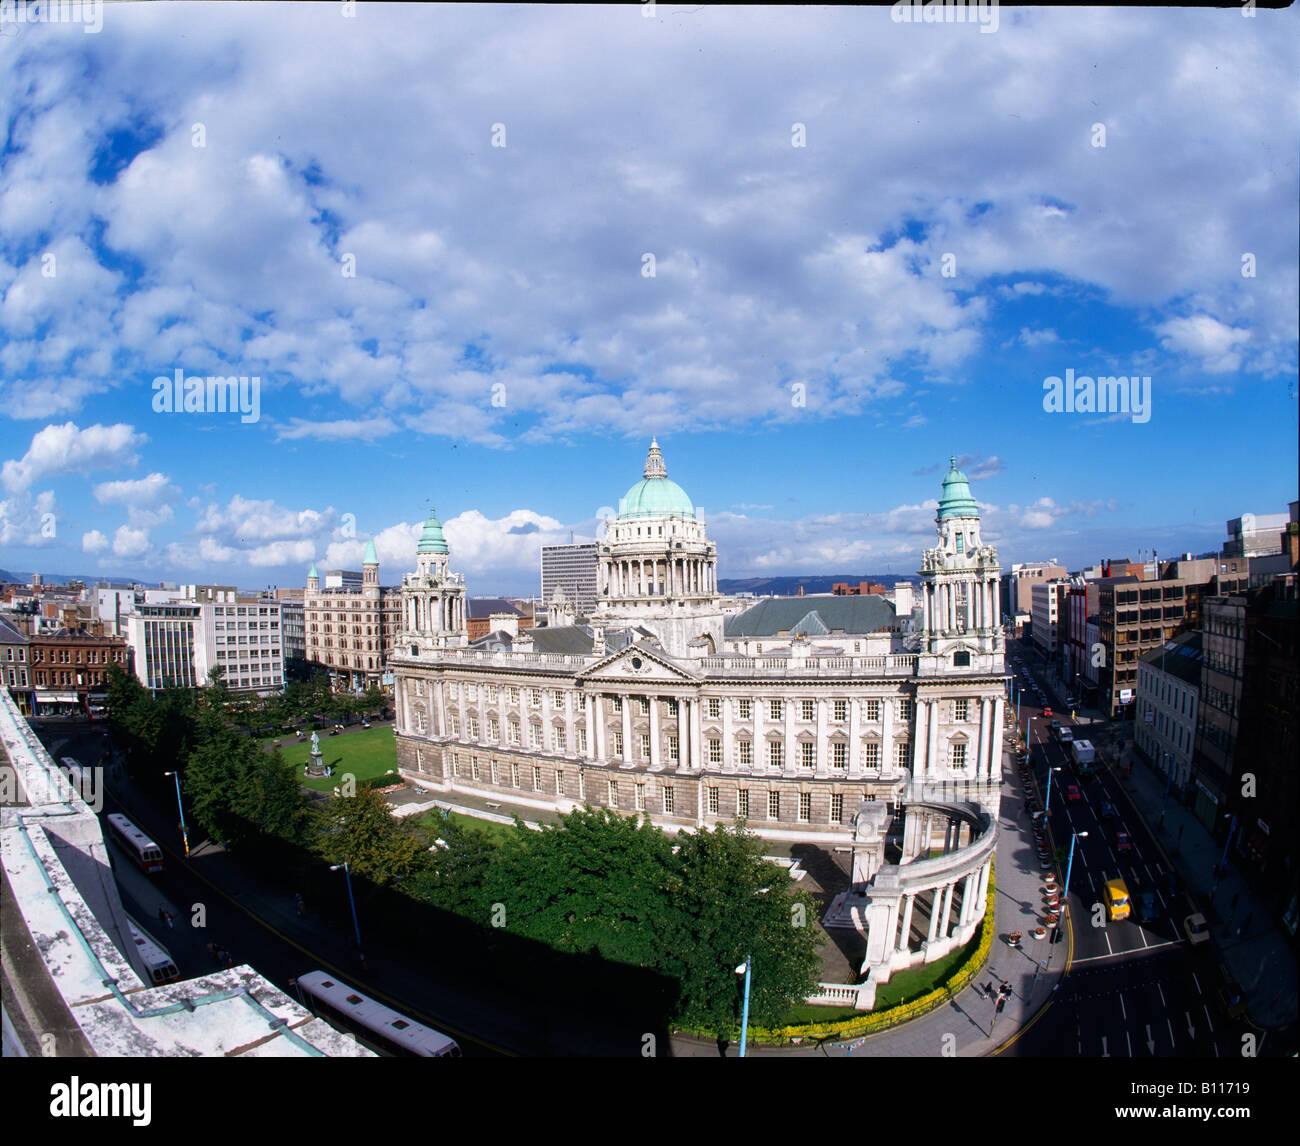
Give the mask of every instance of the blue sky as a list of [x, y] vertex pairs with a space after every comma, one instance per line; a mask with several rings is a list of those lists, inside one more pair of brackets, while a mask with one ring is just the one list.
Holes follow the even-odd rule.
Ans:
[[[893, 24], [889, 9], [563, 8], [304, 6], [127, 4], [104, 7], [101, 32], [74, 25], [0, 26], [0, 567], [188, 581], [301, 586], [307, 565], [358, 567], [365, 540], [375, 538], [386, 584], [413, 566], [420, 521], [434, 504], [472, 592], [536, 593], [538, 544], [588, 537], [640, 473], [650, 435], [709, 523], [722, 576], [916, 571], [948, 455], [962, 457], [1003, 564], [1055, 556], [1075, 568], [1107, 555], [1213, 549], [1237, 514], [1282, 512], [1297, 493], [1297, 18], [1293, 10], [1001, 10], [997, 27]], [[1043, 381], [1066, 374], [1150, 377], [1150, 414], [1046, 412]], [[153, 380], [183, 374], [259, 378], [257, 415], [155, 411]]]

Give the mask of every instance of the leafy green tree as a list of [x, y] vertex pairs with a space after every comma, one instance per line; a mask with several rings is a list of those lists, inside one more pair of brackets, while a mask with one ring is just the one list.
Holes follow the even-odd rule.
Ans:
[[240, 779], [247, 793], [246, 810], [249, 818], [262, 832], [278, 836], [292, 843], [302, 842], [307, 820], [307, 801], [297, 781], [294, 766], [287, 764], [278, 748], [271, 755], [257, 750], [254, 757], [242, 771]]
[[381, 886], [413, 874], [425, 866], [428, 846], [414, 826], [393, 816], [382, 796], [368, 788], [362, 788], [353, 796], [335, 796], [317, 817], [317, 845], [321, 854], [333, 865], [347, 861], [352, 872], [366, 877], [373, 883]]
[[647, 821], [606, 810], [587, 807], [561, 816], [559, 823], [535, 832], [522, 831], [504, 846], [491, 870], [489, 885], [493, 900], [505, 904], [509, 930], [545, 942], [562, 951], [598, 954], [604, 958], [639, 966], [653, 966], [658, 959], [659, 929], [671, 911], [667, 882], [671, 867], [671, 846], [667, 838]]
[[660, 969], [679, 980], [678, 1020], [685, 1024], [727, 1031], [738, 1020], [742, 983], [734, 969], [752, 956], [750, 1016], [755, 1025], [778, 1025], [792, 1006], [801, 1002], [815, 990], [820, 965], [814, 899], [796, 888], [783, 868], [762, 859], [762, 843], [743, 829], [719, 825], [709, 832], [681, 833], [675, 862], [674, 925], [664, 930]]
[[447, 816], [430, 835], [442, 842], [434, 844], [427, 866], [411, 878], [411, 893], [418, 899], [481, 924], [488, 917], [492, 900], [488, 885], [490, 870], [498, 858], [498, 848], [484, 832], [460, 824]]

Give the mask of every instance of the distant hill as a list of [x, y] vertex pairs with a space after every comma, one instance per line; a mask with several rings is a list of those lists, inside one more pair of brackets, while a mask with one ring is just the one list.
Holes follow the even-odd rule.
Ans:
[[[71, 575], [41, 572], [42, 583], [46, 585], [61, 585], [73, 581], [80, 581], [88, 585], [92, 585], [99, 580], [129, 584], [138, 583], [148, 587], [156, 587], [156, 583], [138, 582], [136, 578], [125, 576], [114, 576], [97, 573], [92, 575], [84, 574]], [[32, 572], [12, 571], [0, 568], [0, 582], [9, 582], [23, 584], [30, 584]]]
[[799, 576], [735, 579], [718, 579], [718, 588], [724, 595], [747, 592], [759, 596], [797, 596], [801, 586], [805, 595], [830, 594], [835, 583], [846, 582], [855, 586], [861, 582], [871, 582], [891, 588], [899, 581], [913, 581], [910, 577], [893, 574], [872, 574], [866, 575]]

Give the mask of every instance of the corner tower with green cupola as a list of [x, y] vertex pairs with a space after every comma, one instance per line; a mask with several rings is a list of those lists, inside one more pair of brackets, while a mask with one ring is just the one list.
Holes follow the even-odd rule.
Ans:
[[723, 647], [723, 622], [716, 582], [716, 547], [708, 538], [689, 496], [668, 474], [657, 440], [652, 439], [641, 479], [620, 499], [618, 516], [606, 521], [604, 538], [598, 547], [597, 604], [593, 620], [603, 626], [641, 626], [656, 634], [667, 653], [680, 657], [711, 655]]
[[437, 512], [431, 508], [417, 545], [416, 571], [405, 576], [402, 583], [402, 627], [398, 637], [398, 648], [415, 656], [438, 649], [460, 647], [467, 643], [465, 576], [449, 572], [449, 550]]
[[[1003, 650], [999, 609], [999, 567], [996, 548], [981, 541], [979, 507], [971, 492], [967, 475], [957, 468], [953, 457], [943, 483], [936, 519], [939, 545], [922, 552], [923, 643], [920, 652], [944, 655], [958, 650], [977, 655], [1001, 655]], [[970, 662], [960, 659], [961, 668]]]

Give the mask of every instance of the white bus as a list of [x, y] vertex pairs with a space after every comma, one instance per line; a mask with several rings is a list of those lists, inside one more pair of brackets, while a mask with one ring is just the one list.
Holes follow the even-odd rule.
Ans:
[[298, 977], [295, 982], [300, 999], [309, 1010], [354, 1035], [377, 1052], [391, 1056], [408, 1055], [423, 1057], [459, 1057], [462, 1053], [457, 1043], [447, 1035], [409, 1019], [320, 971], [311, 971]]
[[120, 814], [109, 814], [106, 818], [109, 825], [111, 839], [130, 856], [147, 875], [163, 871], [163, 853], [159, 847], [126, 817]]
[[180, 979], [179, 971], [167, 950], [144, 931], [131, 916], [127, 916], [131, 937], [143, 962], [148, 970], [153, 984], [158, 985]]

